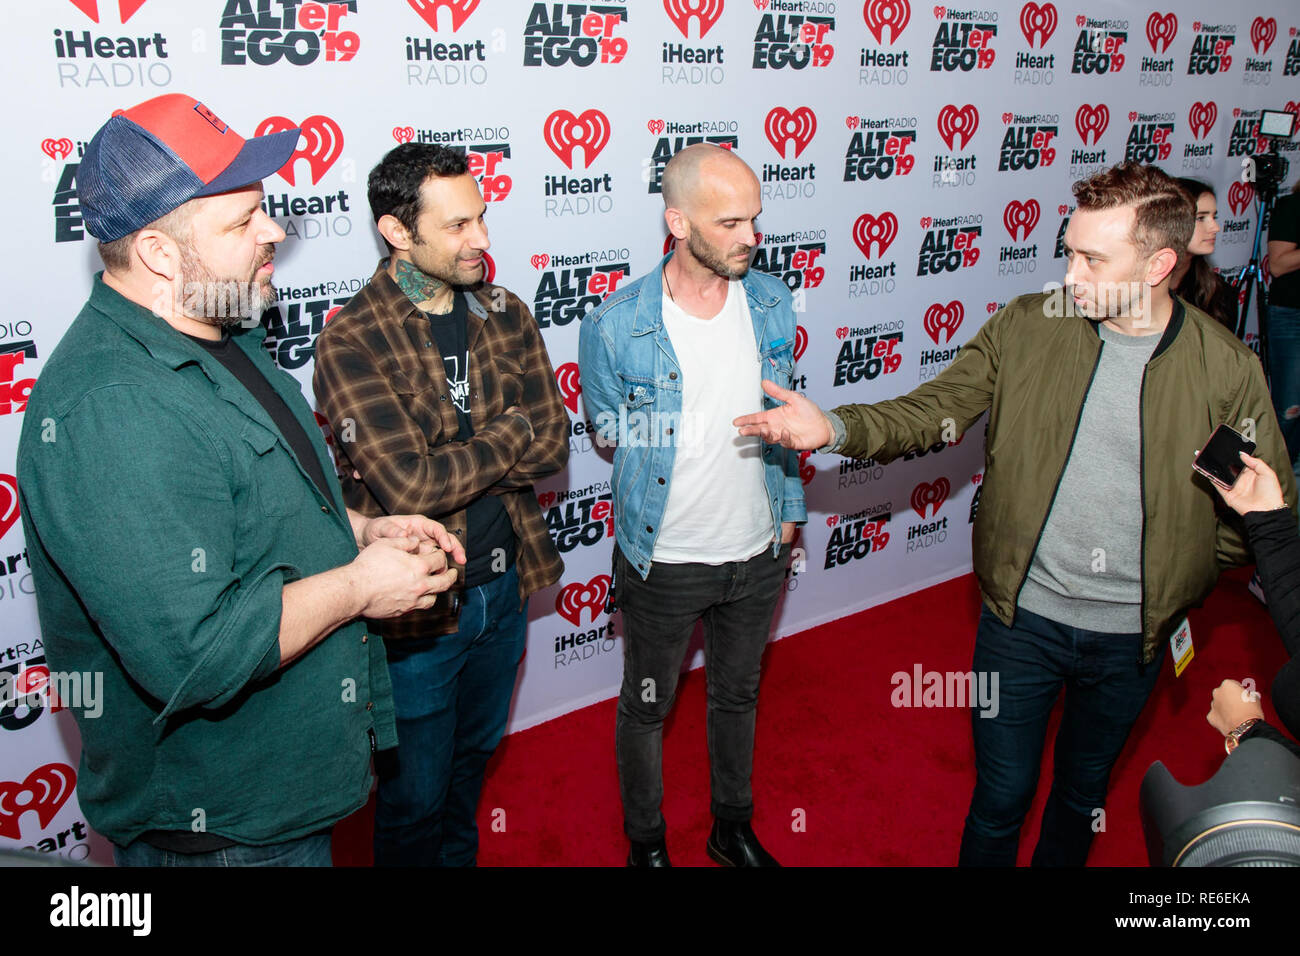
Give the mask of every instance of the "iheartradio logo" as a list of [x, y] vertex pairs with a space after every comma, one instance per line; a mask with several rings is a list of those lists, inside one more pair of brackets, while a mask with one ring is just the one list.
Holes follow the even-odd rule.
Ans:
[[16, 840], [22, 839], [19, 821], [27, 811], [35, 810], [40, 828], [47, 828], [74, 791], [77, 773], [70, 765], [59, 763], [49, 763], [34, 770], [21, 782], [0, 780], [0, 837]]
[[535, 254], [530, 257], [530, 262], [536, 271], [544, 268], [549, 264], [550, 258], [549, 254], [545, 253]]
[[1110, 116], [1108, 108], [1104, 103], [1093, 106], [1083, 103], [1076, 112], [1075, 119], [1075, 127], [1085, 145], [1090, 143], [1095, 145], [1108, 127]]
[[833, 528], [838, 524], [839, 519], [838, 515], [833, 514], [827, 516], [826, 521], [827, 526]]
[[567, 362], [555, 369], [556, 382], [562, 396], [564, 405], [574, 414], [578, 414], [578, 398], [581, 393], [580, 374], [579, 367], [576, 362]]
[[1051, 3], [1039, 4], [1029, 1], [1021, 10], [1019, 20], [1020, 28], [1031, 48], [1035, 47], [1043, 48], [1054, 32], [1058, 22], [1058, 15], [1055, 5]]
[[1266, 20], [1262, 17], [1257, 17], [1253, 20], [1250, 30], [1250, 39], [1257, 54], [1262, 56], [1267, 52], [1277, 34], [1277, 21], [1271, 17]]
[[585, 608], [590, 610], [590, 622], [594, 622], [599, 613], [603, 611], [608, 597], [611, 579], [609, 574], [599, 574], [586, 583], [576, 582], [563, 586], [558, 593], [555, 605], [557, 613], [567, 620], [575, 627], [581, 627], [582, 613]]
[[837, 339], [842, 340], [848, 337], [849, 331], [849, 327], [846, 326], [836, 327], [835, 334]]
[[1188, 117], [1189, 125], [1196, 139], [1202, 139], [1206, 137], [1217, 119], [1217, 106], [1215, 102], [1211, 101], [1206, 103], [1198, 102], [1194, 103], [1189, 111]]
[[18, 490], [15, 476], [8, 474], [0, 474], [0, 539], [4, 536], [18, 520], [20, 516]]
[[697, 21], [698, 38], [702, 39], [719, 19], [724, 9], [724, 0], [664, 0], [664, 9], [670, 19], [685, 38], [690, 39], [688, 28], [690, 21], [693, 17]]
[[[867, 27], [877, 44], [893, 45], [906, 27], [911, 17], [910, 3], [906, 0], [867, 0], [863, 7], [863, 17]], [[884, 40], [884, 34], [887, 27], [889, 31], [889, 40]]]
[[[812, 140], [817, 128], [816, 116], [811, 108], [804, 106], [796, 109], [792, 112], [782, 107], [776, 107], [767, 114], [764, 124], [764, 131], [767, 138], [782, 159], [797, 159]], [[788, 155], [790, 144], [794, 146], [794, 157]]]
[[945, 304], [933, 303], [926, 311], [923, 318], [923, 328], [936, 345], [942, 345], [951, 342], [955, 334], [960, 327], [964, 318], [964, 307], [960, 301], [955, 300]]
[[1254, 196], [1254, 189], [1248, 182], [1234, 181], [1228, 189], [1228, 203], [1234, 215], [1240, 215], [1249, 208]]
[[913, 509], [922, 519], [935, 516], [950, 493], [950, 483], [946, 477], [940, 477], [932, 483], [921, 482], [913, 490], [910, 497], [910, 502]]
[[393, 128], [391, 132], [393, 137], [398, 144], [404, 144], [412, 141], [415, 134], [414, 128], [409, 126], [397, 126]]
[[409, 5], [434, 32], [438, 32], [438, 12], [445, 7], [450, 11], [452, 32], [458, 31], [482, 0], [407, 0]]
[[1025, 241], [1039, 221], [1041, 212], [1040, 204], [1034, 198], [1023, 202], [1016, 200], [1010, 201], [1004, 209], [1003, 222], [1013, 241]]
[[808, 343], [808, 334], [806, 330], [802, 325], [796, 327], [795, 342], [793, 352], [796, 363], [798, 362], [806, 351]]
[[[940, 136], [950, 150], [962, 150], [968, 145], [979, 124], [979, 113], [972, 103], [959, 108], [950, 104], [941, 109], [937, 118], [937, 126]], [[953, 146], [959, 140], [959, 145]]]
[[290, 186], [295, 186], [295, 166], [298, 161], [304, 159], [308, 162], [312, 184], [316, 185], [341, 154], [343, 143], [343, 134], [337, 123], [329, 117], [317, 113], [298, 124], [282, 116], [274, 116], [264, 119], [255, 129], [254, 136], [261, 136], [297, 128], [302, 129], [298, 148], [292, 153], [289, 159], [277, 172]]
[[69, 138], [64, 137], [59, 139], [47, 138], [42, 140], [40, 147], [43, 153], [51, 159], [65, 159], [73, 152], [74, 144]]
[[610, 136], [610, 123], [605, 114], [593, 107], [576, 116], [572, 112], [562, 109], [552, 112], [545, 121], [542, 134], [548, 146], [564, 163], [567, 168], [573, 169], [573, 154], [576, 147], [582, 146], [584, 154], [583, 168], [587, 168], [608, 143]]
[[1146, 20], [1145, 31], [1153, 52], [1161, 54], [1169, 49], [1177, 32], [1177, 19], [1174, 13], [1160, 14], [1154, 11]]
[[852, 235], [855, 243], [867, 259], [872, 259], [872, 247], [876, 246], [876, 256], [881, 258], [897, 236], [899, 227], [897, 217], [891, 212], [886, 212], [877, 217], [867, 213], [858, 217], [853, 226]]

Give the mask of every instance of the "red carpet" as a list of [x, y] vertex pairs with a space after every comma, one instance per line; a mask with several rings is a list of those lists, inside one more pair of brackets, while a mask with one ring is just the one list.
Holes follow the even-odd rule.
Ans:
[[[894, 708], [890, 675], [898, 671], [967, 671], [980, 604], [973, 576], [969, 575], [769, 645], [766, 655], [758, 718], [754, 780], [756, 830], [770, 851], [786, 865], [953, 865], [974, 780], [969, 710], [953, 708]], [[613, 749], [615, 701], [609, 700], [506, 738], [490, 765], [480, 808], [480, 866], [622, 865], [626, 854]], [[1147, 865], [1136, 799], [1142, 775], [1155, 759], [1163, 760], [1178, 780], [1195, 785], [1210, 777], [1224, 756], [1222, 737], [1205, 722], [1213, 690], [1224, 678], [1254, 678], [1270, 720], [1277, 721], [1266, 691], [1286, 655], [1266, 610], [1247, 593], [1248, 570], [1226, 575], [1205, 606], [1191, 615], [1195, 658], [1179, 679], [1166, 659], [1158, 686], [1112, 775], [1104, 830], [1094, 842], [1090, 865]], [[705, 733], [705, 674], [699, 669], [683, 677], [664, 743], [665, 811], [670, 854], [675, 865], [713, 865], [703, 850], [710, 821]], [[336, 830], [335, 857], [338, 865], [369, 865], [372, 804]], [[1022, 833], [1020, 862], [1029, 863], [1051, 777], [1051, 747], [1060, 702], [1047, 743], [1037, 797]]]

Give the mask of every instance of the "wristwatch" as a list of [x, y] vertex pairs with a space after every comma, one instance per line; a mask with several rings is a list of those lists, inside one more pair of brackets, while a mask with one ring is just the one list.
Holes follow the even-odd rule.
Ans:
[[1225, 738], [1225, 749], [1228, 754], [1231, 754], [1239, 744], [1241, 737], [1263, 719], [1259, 717], [1252, 717], [1244, 721], [1232, 730]]

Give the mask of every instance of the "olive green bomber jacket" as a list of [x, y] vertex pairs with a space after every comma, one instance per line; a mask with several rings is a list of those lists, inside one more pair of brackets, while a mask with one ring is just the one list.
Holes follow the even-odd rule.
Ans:
[[[904, 396], [872, 405], [845, 405], [834, 409], [848, 430], [840, 454], [884, 462], [937, 443], [949, 428], [963, 433], [987, 410], [990, 414], [981, 497], [973, 532], [973, 565], [984, 600], [1008, 627], [1064, 471], [1102, 346], [1095, 323], [1063, 307], [1064, 297], [1058, 292], [1019, 296], [991, 317], [943, 373]], [[1220, 422], [1255, 434], [1258, 455], [1277, 471], [1285, 499], [1295, 512], [1297, 487], [1257, 356], [1206, 314], [1176, 299], [1174, 314], [1144, 372], [1140, 396], [1142, 453], [1140, 497], [1143, 505], [1142, 606], [1144, 661], [1150, 661], [1190, 608], [1199, 605], [1214, 587], [1220, 570], [1252, 561], [1240, 520], [1223, 507], [1211, 485], [1191, 469], [1193, 455]]]

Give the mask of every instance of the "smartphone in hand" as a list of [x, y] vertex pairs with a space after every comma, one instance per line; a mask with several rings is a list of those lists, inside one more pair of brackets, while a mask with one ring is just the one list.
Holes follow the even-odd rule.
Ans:
[[1232, 487], [1244, 466], [1238, 453], [1243, 451], [1253, 456], [1257, 443], [1248, 440], [1228, 425], [1222, 423], [1215, 430], [1205, 444], [1193, 463], [1193, 469], [1225, 490]]

